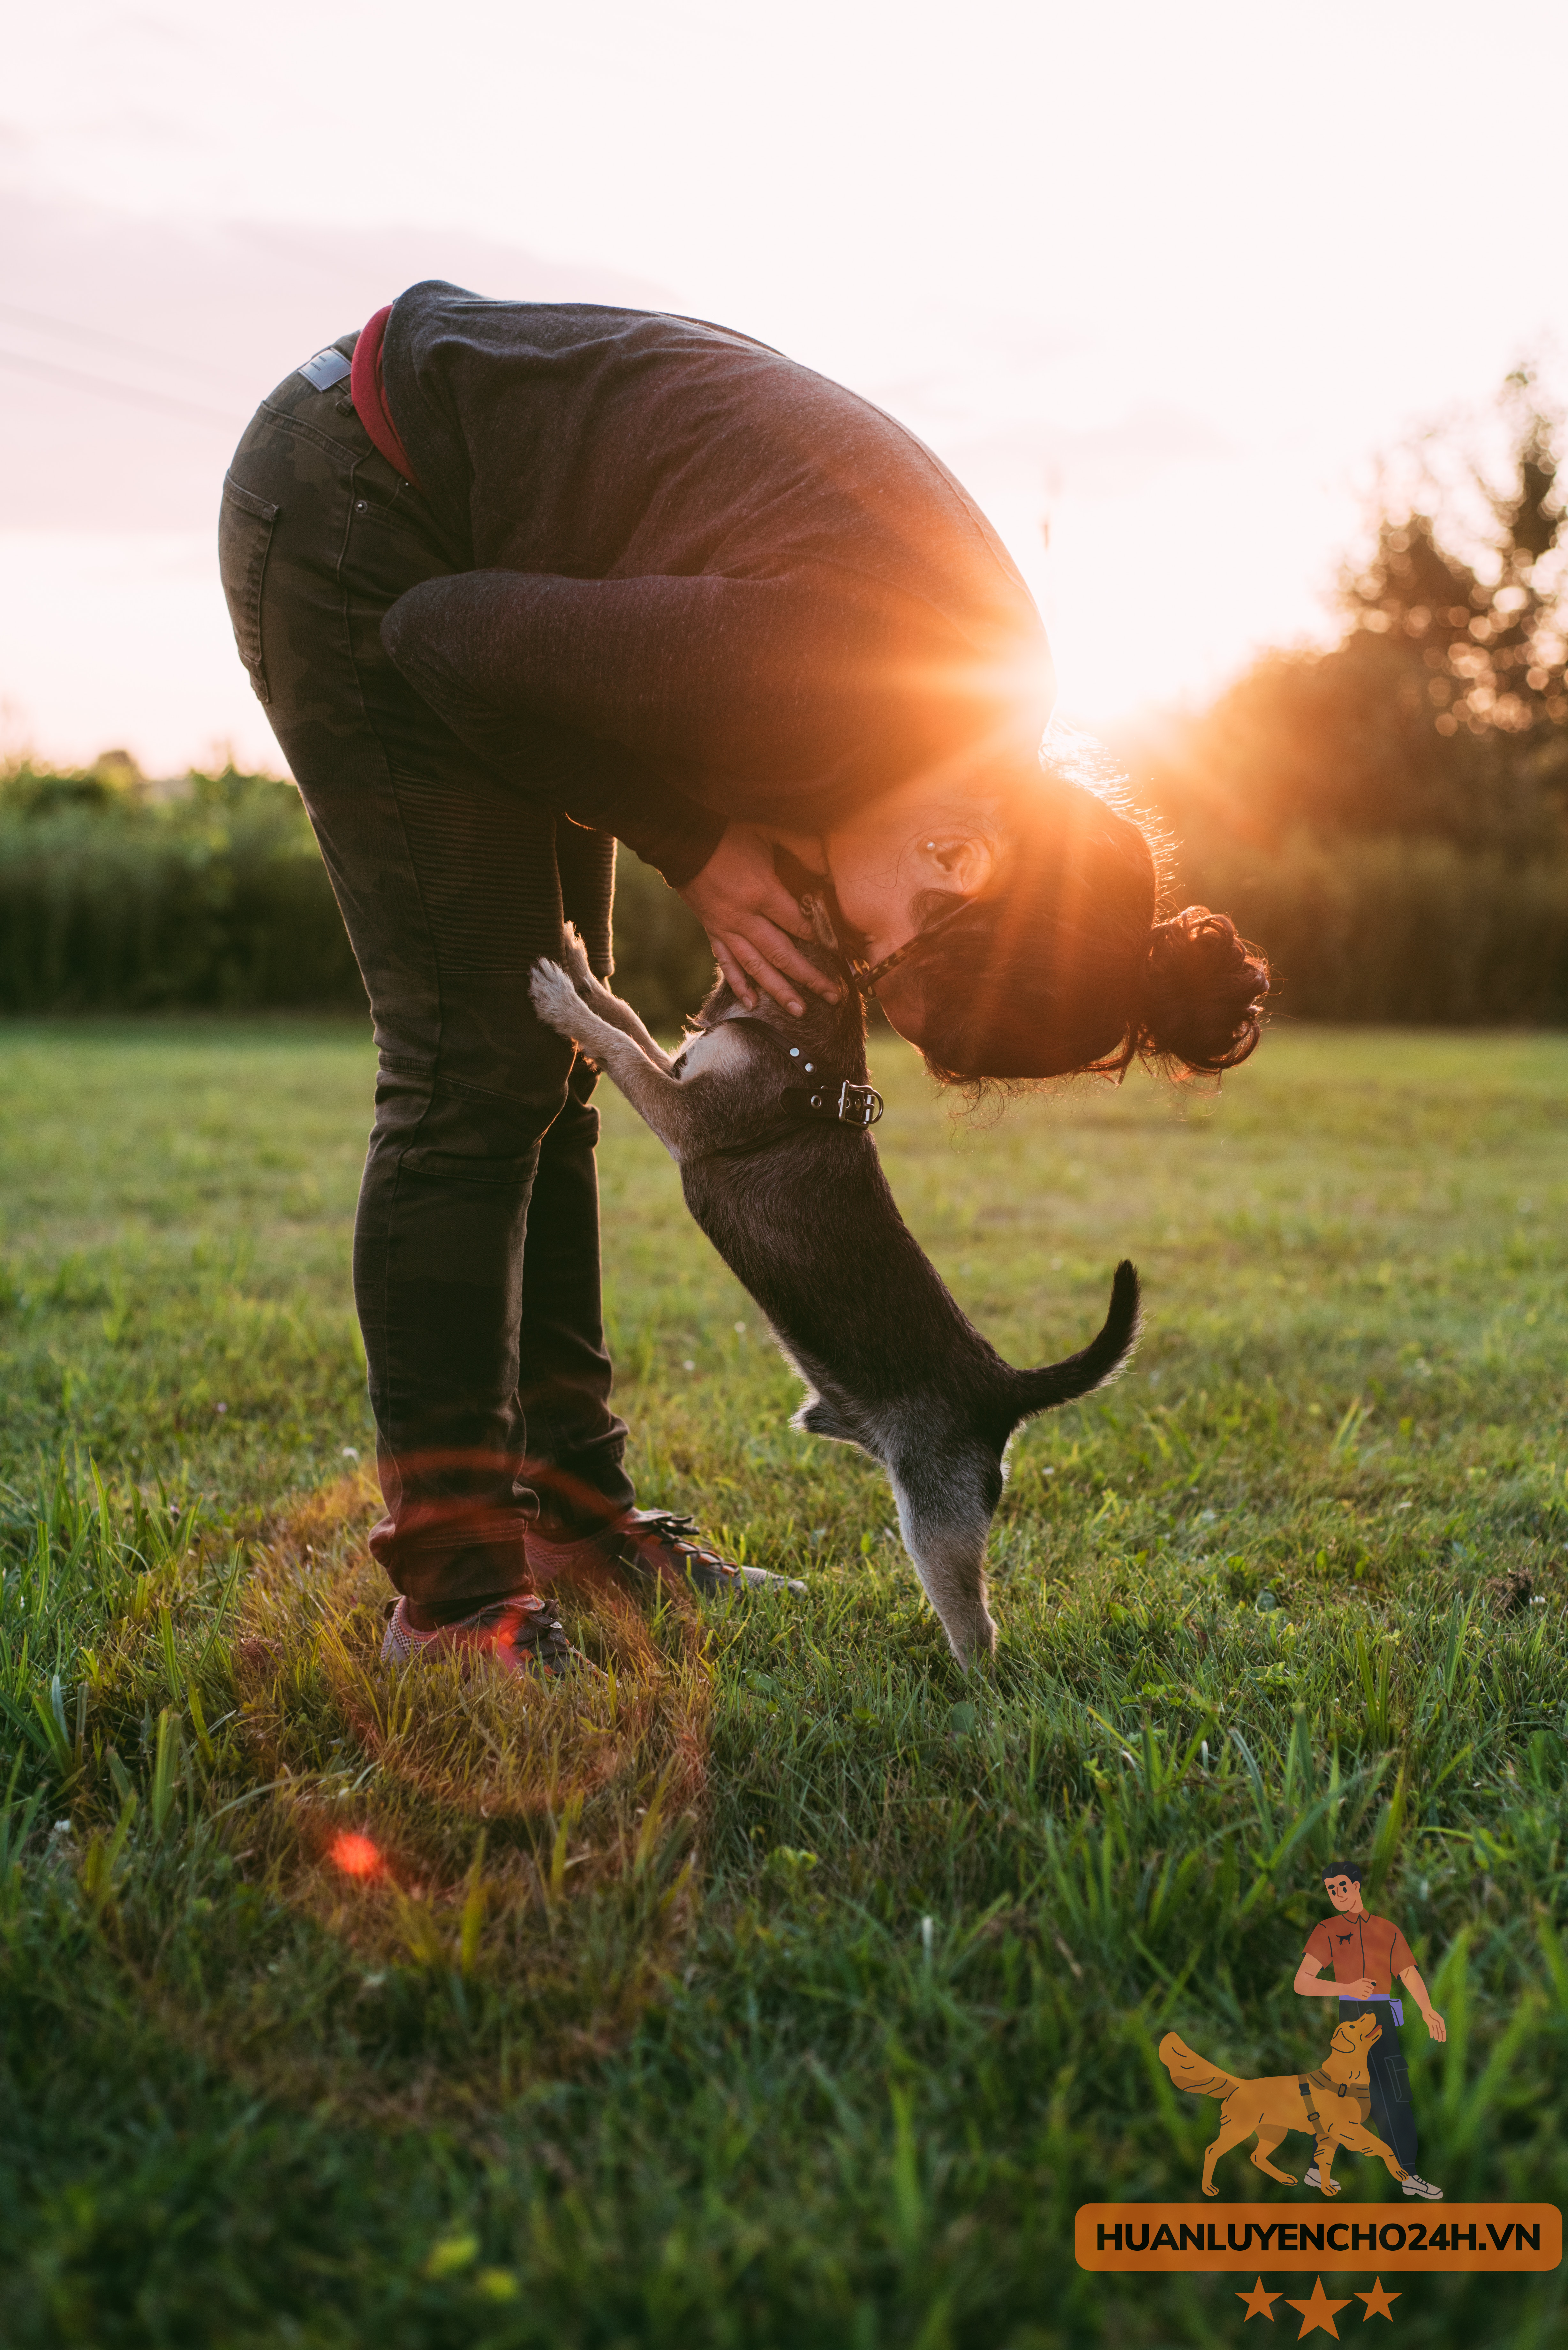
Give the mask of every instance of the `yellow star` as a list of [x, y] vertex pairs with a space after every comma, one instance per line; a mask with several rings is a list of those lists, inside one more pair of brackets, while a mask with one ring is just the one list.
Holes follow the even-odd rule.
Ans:
[[1320, 2327], [1335, 2339], [1339, 2339], [1334, 2316], [1339, 2310], [1348, 2305], [1347, 2300], [1332, 2300], [1324, 2294], [1322, 2280], [1320, 2276], [1315, 2279], [1312, 2296], [1306, 2301], [1291, 2300], [1288, 2304], [1302, 2314], [1303, 2321], [1298, 2341]]
[[1247, 2322], [1261, 2315], [1274, 2323], [1272, 2303], [1280, 2296], [1281, 2288], [1272, 2293], [1266, 2292], [1260, 2275], [1251, 2293], [1237, 2293], [1236, 2297], [1243, 2301], [1247, 2308]]
[[1376, 2278], [1372, 2293], [1357, 2293], [1356, 2296], [1366, 2303], [1366, 2316], [1369, 2318], [1376, 2314], [1392, 2321], [1392, 2302], [1402, 2296], [1397, 2293], [1390, 2294], [1382, 2287], [1380, 2278]]

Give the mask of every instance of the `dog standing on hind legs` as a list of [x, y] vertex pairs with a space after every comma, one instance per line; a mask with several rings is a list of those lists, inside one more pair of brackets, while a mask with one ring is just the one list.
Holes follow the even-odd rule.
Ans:
[[[1024, 1371], [1007, 1365], [967, 1319], [902, 1222], [867, 1131], [882, 1107], [867, 1080], [864, 1003], [848, 983], [832, 1005], [811, 994], [804, 1018], [791, 1018], [764, 996], [753, 1014], [721, 981], [678, 1055], [666, 1055], [632, 1010], [592, 974], [579, 941], [568, 928], [565, 967], [544, 960], [535, 965], [530, 991], [540, 1018], [599, 1063], [677, 1160], [691, 1213], [766, 1316], [780, 1346], [810, 1390], [794, 1423], [812, 1433], [856, 1445], [884, 1466], [894, 1490], [902, 1537], [958, 1659], [965, 1668], [994, 1648], [996, 1627], [988, 1607], [983, 1555], [1012, 1433], [1028, 1418], [1090, 1393], [1124, 1367], [1138, 1333], [1140, 1292], [1133, 1265], [1117, 1265], [1106, 1323], [1085, 1349], [1057, 1364]], [[821, 899], [802, 899], [815, 937], [802, 947], [822, 969], [846, 982], [846, 966]]]

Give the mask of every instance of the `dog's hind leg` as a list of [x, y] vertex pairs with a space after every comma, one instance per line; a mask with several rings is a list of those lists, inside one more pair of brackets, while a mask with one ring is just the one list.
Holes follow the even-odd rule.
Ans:
[[1295, 2184], [1295, 2175], [1287, 2173], [1276, 2167], [1269, 2158], [1288, 2133], [1283, 2126], [1264, 2124], [1260, 2126], [1256, 2143], [1251, 2157], [1253, 2165], [1271, 2177], [1282, 2183]]
[[903, 1444], [888, 1464], [903, 1539], [959, 1662], [965, 1669], [994, 1650], [997, 1629], [987, 1607], [984, 1556], [992, 1517], [1002, 1491], [1001, 1466], [992, 1455], [981, 1449], [946, 1450], [938, 1440], [919, 1449]]
[[1220, 2158], [1251, 2135], [1256, 2125], [1252, 2116], [1230, 2116], [1222, 2106], [1220, 2127], [1218, 2135], [1206, 2151], [1202, 2179], [1202, 2193], [1210, 2199], [1219, 2193], [1213, 2182], [1215, 2168]]

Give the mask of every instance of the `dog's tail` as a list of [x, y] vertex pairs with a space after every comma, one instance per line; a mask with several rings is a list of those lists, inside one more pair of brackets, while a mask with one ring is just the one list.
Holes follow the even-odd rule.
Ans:
[[1178, 2035], [1170, 2032], [1159, 2043], [1158, 2054], [1177, 2088], [1199, 2095], [1222, 2097], [1237, 2085], [1236, 2079], [1187, 2046]]
[[1116, 1269], [1107, 1318], [1098, 1334], [1085, 1348], [1056, 1364], [1012, 1373], [1012, 1395], [1017, 1421], [1078, 1399], [1107, 1382], [1124, 1367], [1136, 1343], [1141, 1323], [1140, 1291], [1137, 1271], [1130, 1261], [1123, 1260]]

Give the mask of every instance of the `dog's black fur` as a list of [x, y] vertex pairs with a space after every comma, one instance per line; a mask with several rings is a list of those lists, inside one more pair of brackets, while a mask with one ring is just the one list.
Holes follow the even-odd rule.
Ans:
[[[1124, 1367], [1138, 1333], [1140, 1290], [1131, 1263], [1117, 1265], [1106, 1323], [1085, 1348], [1056, 1365], [1023, 1371], [1006, 1364], [964, 1315], [902, 1221], [867, 1131], [798, 1118], [781, 1105], [786, 1087], [867, 1078], [864, 1008], [858, 992], [844, 983], [836, 1005], [808, 993], [805, 1018], [792, 1018], [765, 996], [750, 1014], [724, 982], [716, 986], [677, 1057], [667, 1056], [629, 1008], [592, 975], [576, 934], [566, 933], [568, 969], [536, 963], [531, 991], [540, 1016], [605, 1067], [678, 1161], [689, 1211], [765, 1315], [783, 1350], [811, 1390], [794, 1422], [815, 1434], [856, 1444], [884, 1465], [895, 1490], [902, 1535], [961, 1664], [994, 1648], [995, 1627], [987, 1607], [983, 1555], [1012, 1434], [1027, 1418], [1089, 1393]], [[843, 983], [846, 972], [825, 905], [807, 899], [818, 937], [802, 950]]]

